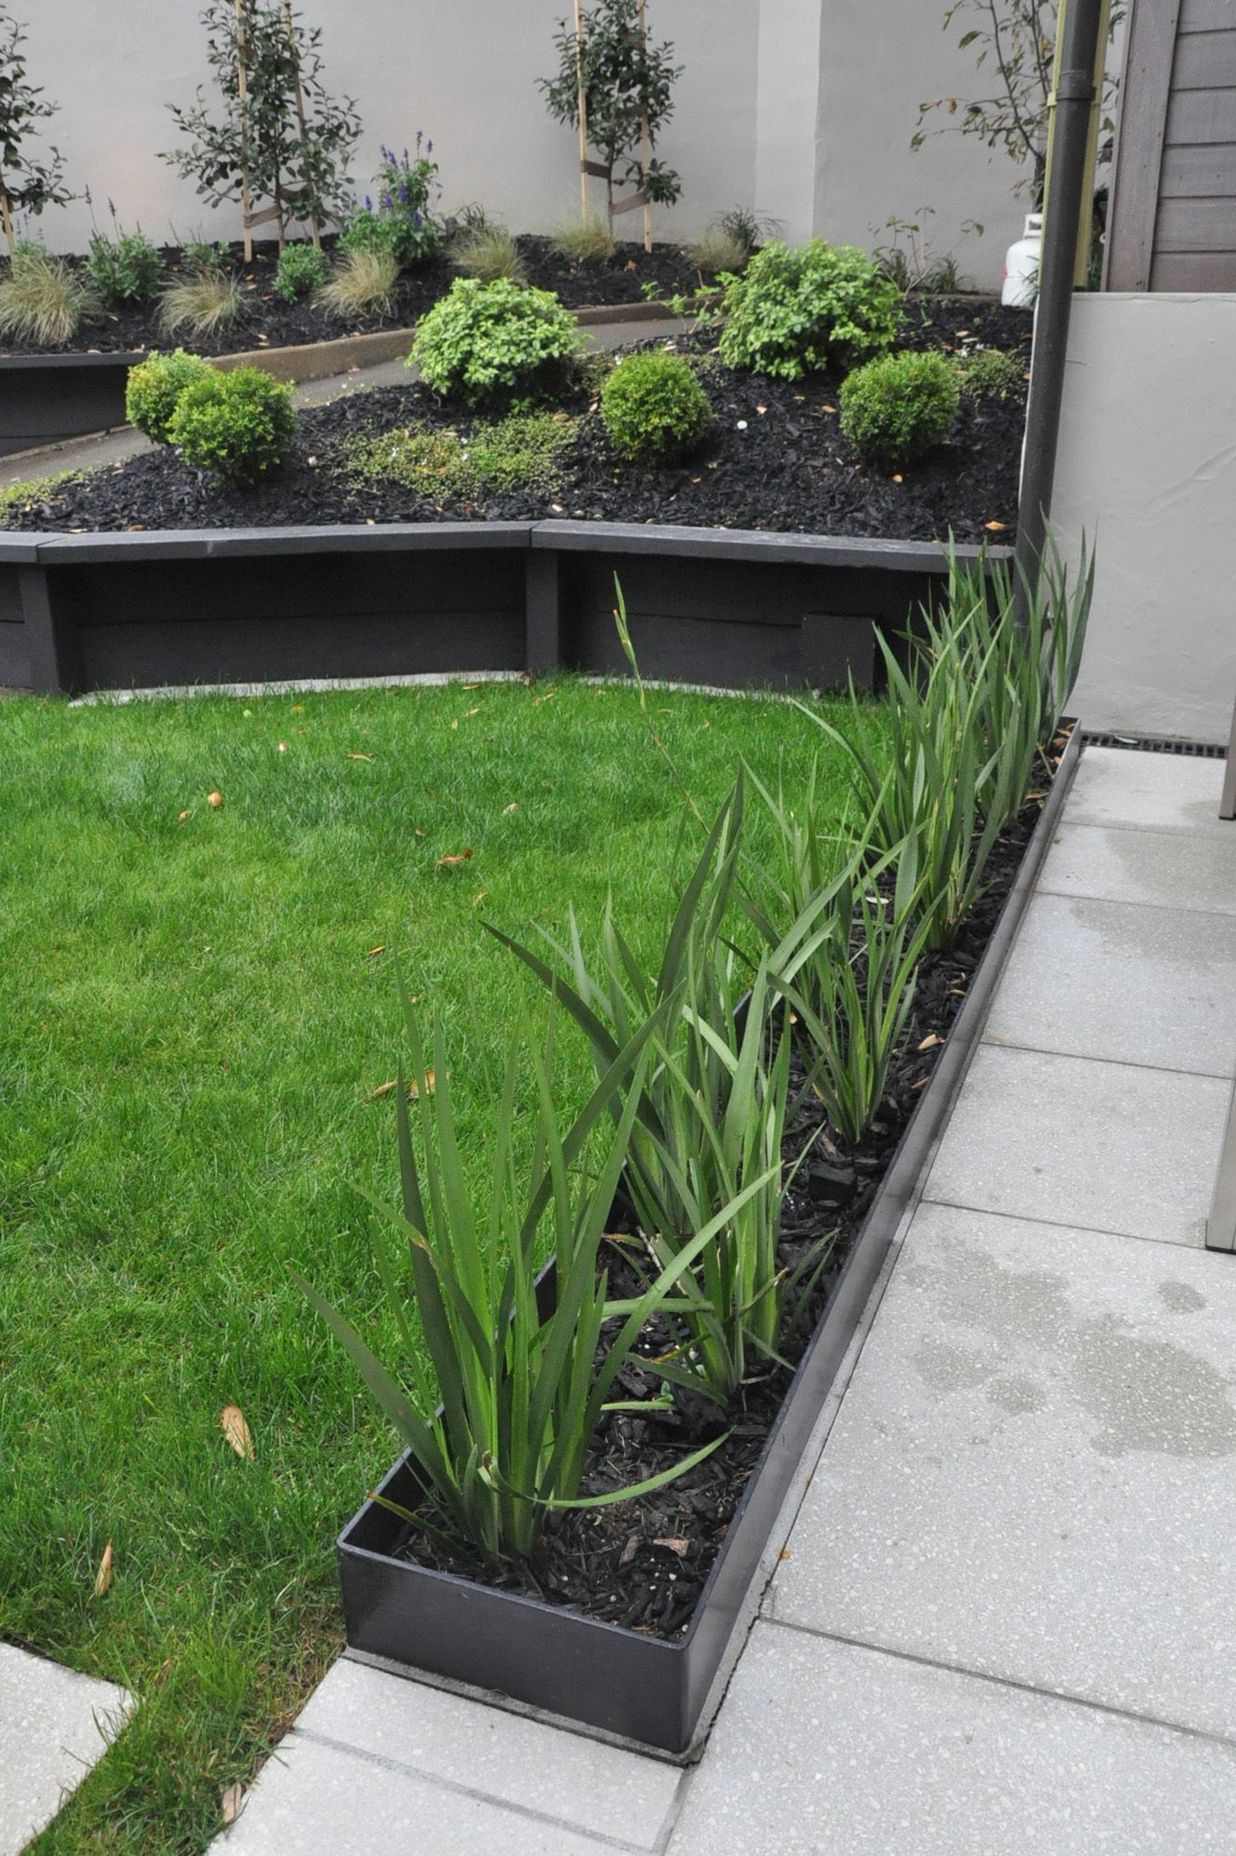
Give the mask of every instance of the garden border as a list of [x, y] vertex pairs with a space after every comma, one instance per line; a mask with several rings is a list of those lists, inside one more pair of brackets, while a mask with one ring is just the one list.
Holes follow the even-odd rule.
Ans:
[[[1082, 754], [1082, 731], [1075, 723], [1043, 809], [957, 1019], [871, 1207], [833, 1295], [797, 1371], [683, 1638], [673, 1643], [390, 1557], [403, 1524], [369, 1498], [340, 1534], [337, 1545], [349, 1651], [363, 1661], [463, 1687], [498, 1705], [516, 1705], [683, 1762], [696, 1755], [709, 1725], [703, 1714], [740, 1624], [751, 1621], [750, 1596], [807, 1448], [904, 1215], [916, 1200], [980, 1036], [988, 1010]], [[415, 1505], [419, 1486], [405, 1454], [382, 1481], [379, 1491], [407, 1507]]]
[[[825, 537], [801, 534], [564, 520], [544, 522], [471, 522], [138, 532], [0, 533], [0, 685], [49, 693], [489, 671], [627, 673], [612, 615], [615, 576], [620, 576], [641, 669], [651, 679], [740, 688], [873, 687], [876, 674], [875, 631], [903, 632], [948, 573], [948, 550], [943, 544]], [[967, 545], [957, 555], [974, 560], [984, 551]], [[988, 549], [993, 563], [1009, 551]]]
[[[125, 389], [128, 370], [146, 359], [148, 350], [20, 355], [0, 354], [0, 458], [52, 446], [76, 438], [96, 435], [125, 426]], [[416, 327], [401, 327], [313, 343], [263, 347], [208, 358], [225, 370], [248, 364], [261, 366], [279, 380], [299, 384], [399, 359], [408, 354]], [[571, 312], [581, 327], [673, 319], [669, 304], [659, 301], [582, 307]]]

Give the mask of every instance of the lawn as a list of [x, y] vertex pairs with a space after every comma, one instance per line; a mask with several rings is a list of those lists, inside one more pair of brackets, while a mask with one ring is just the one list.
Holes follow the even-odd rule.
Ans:
[[[70, 707], [32, 698], [0, 704], [0, 962], [0, 1634], [127, 1685], [142, 1699], [132, 1725], [36, 1847], [41, 1856], [200, 1852], [219, 1827], [222, 1791], [250, 1773], [340, 1644], [332, 1536], [398, 1447], [288, 1277], [295, 1266], [363, 1322], [379, 1305], [357, 1184], [393, 1198], [397, 1174], [390, 1093], [400, 1041], [392, 960], [398, 951], [411, 991], [446, 1017], [461, 1128], [480, 1165], [507, 1040], [525, 997], [534, 1014], [544, 1003], [480, 924], [562, 926], [569, 901], [592, 926], [612, 885], [635, 944], [652, 952], [693, 826], [665, 757], [650, 741], [633, 691], [559, 681]], [[801, 775], [822, 738], [793, 707], [771, 698], [730, 699], [649, 692], [650, 720], [702, 811], [721, 800], [742, 754], [766, 777]], [[564, 1105], [585, 1095], [590, 1071], [581, 1040], [564, 1033], [557, 1087]], [[234, 1402], [252, 1427], [254, 1461], [228, 1448], [218, 1414]], [[115, 1557], [111, 1589], [96, 1597], [95, 1576], [109, 1540]]]

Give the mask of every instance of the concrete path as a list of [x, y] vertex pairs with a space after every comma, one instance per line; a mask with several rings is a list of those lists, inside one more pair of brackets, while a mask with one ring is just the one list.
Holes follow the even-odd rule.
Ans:
[[[0, 488], [64, 471], [84, 471], [122, 462], [153, 448], [148, 440], [130, 427], [72, 440], [0, 460]], [[293, 386], [293, 399], [299, 408], [321, 405], [347, 393], [395, 385], [407, 385], [414, 377], [399, 359]], [[689, 325], [663, 318], [598, 325], [585, 330], [590, 349], [610, 350], [631, 342], [673, 336]]]
[[0, 1643], [0, 1856], [16, 1856], [54, 1817], [65, 1797], [79, 1784], [123, 1724], [132, 1706], [131, 1698], [110, 1683], [88, 1679], [23, 1650]]
[[875, 1298], [870, 1328], [799, 1516], [700, 1765], [690, 1773], [349, 1663], [336, 1665], [266, 1771], [217, 1856], [368, 1856], [376, 1825], [391, 1852], [572, 1856], [613, 1849], [695, 1856], [1193, 1856], [1236, 1849], [1236, 1616], [1229, 1566], [1236, 1534], [1236, 1259], [1203, 1250], [1203, 1225], [1236, 1063], [1236, 828], [1216, 818], [1221, 770], [1212, 760], [1089, 749], [949, 1131]]

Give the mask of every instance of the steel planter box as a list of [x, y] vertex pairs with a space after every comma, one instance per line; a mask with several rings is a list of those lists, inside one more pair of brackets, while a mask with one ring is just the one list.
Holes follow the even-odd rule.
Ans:
[[[404, 1531], [401, 1522], [370, 1499], [341, 1533], [338, 1548], [348, 1643], [355, 1652], [476, 1689], [672, 1755], [688, 1754], [702, 1729], [704, 1708], [739, 1623], [750, 1616], [754, 1583], [768, 1552], [780, 1544], [774, 1532], [803, 1465], [803, 1455], [902, 1217], [917, 1195], [984, 1022], [986, 1011], [1054, 829], [1081, 751], [1081, 731], [1076, 728], [970, 991], [787, 1395], [684, 1636], [672, 1643], [392, 1558]], [[380, 1490], [405, 1506], [416, 1506], [419, 1484], [405, 1457], [390, 1471]]]

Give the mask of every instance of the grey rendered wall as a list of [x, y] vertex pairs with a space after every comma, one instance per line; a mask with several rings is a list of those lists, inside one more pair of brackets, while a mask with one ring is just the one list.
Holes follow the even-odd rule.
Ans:
[[[937, 244], [956, 247], [964, 270], [983, 287], [999, 281], [1005, 247], [1020, 228], [1021, 208], [1009, 192], [1015, 170], [967, 137], [932, 137], [917, 155], [909, 145], [921, 97], [959, 90], [965, 96], [976, 80], [972, 60], [941, 29], [946, 0], [652, 0], [653, 31], [674, 40], [685, 70], [662, 153], [685, 178], [684, 204], [657, 219], [665, 235], [688, 237], [729, 204], [755, 205], [797, 240], [815, 232], [867, 246], [879, 241], [884, 220], [931, 203]], [[480, 199], [517, 229], [545, 229], [575, 209], [574, 134], [548, 120], [534, 80], [552, 67], [552, 35], [567, 0], [300, 0], [307, 23], [321, 25], [329, 84], [358, 98], [367, 129], [353, 172], [362, 192], [383, 140], [403, 145], [420, 127], [433, 137], [442, 164], [446, 206]], [[202, 230], [219, 237], [239, 230], [234, 209], [215, 215], [154, 154], [175, 140], [165, 104], [188, 101], [205, 74], [199, 0], [39, 0], [18, 10], [29, 20], [31, 74], [63, 108], [53, 127], [75, 185], [90, 184], [102, 219], [109, 194], [125, 219], [161, 239]], [[81, 203], [43, 217], [43, 236], [57, 249], [81, 249], [89, 233], [89, 214]], [[983, 239], [961, 238], [967, 218], [987, 224]]]
[[1074, 299], [1054, 510], [1061, 541], [1074, 550], [1083, 530], [1096, 541], [1098, 564], [1095, 608], [1075, 706], [1088, 726], [1224, 741], [1236, 691], [1236, 407], [1236, 294], [1082, 295]]

